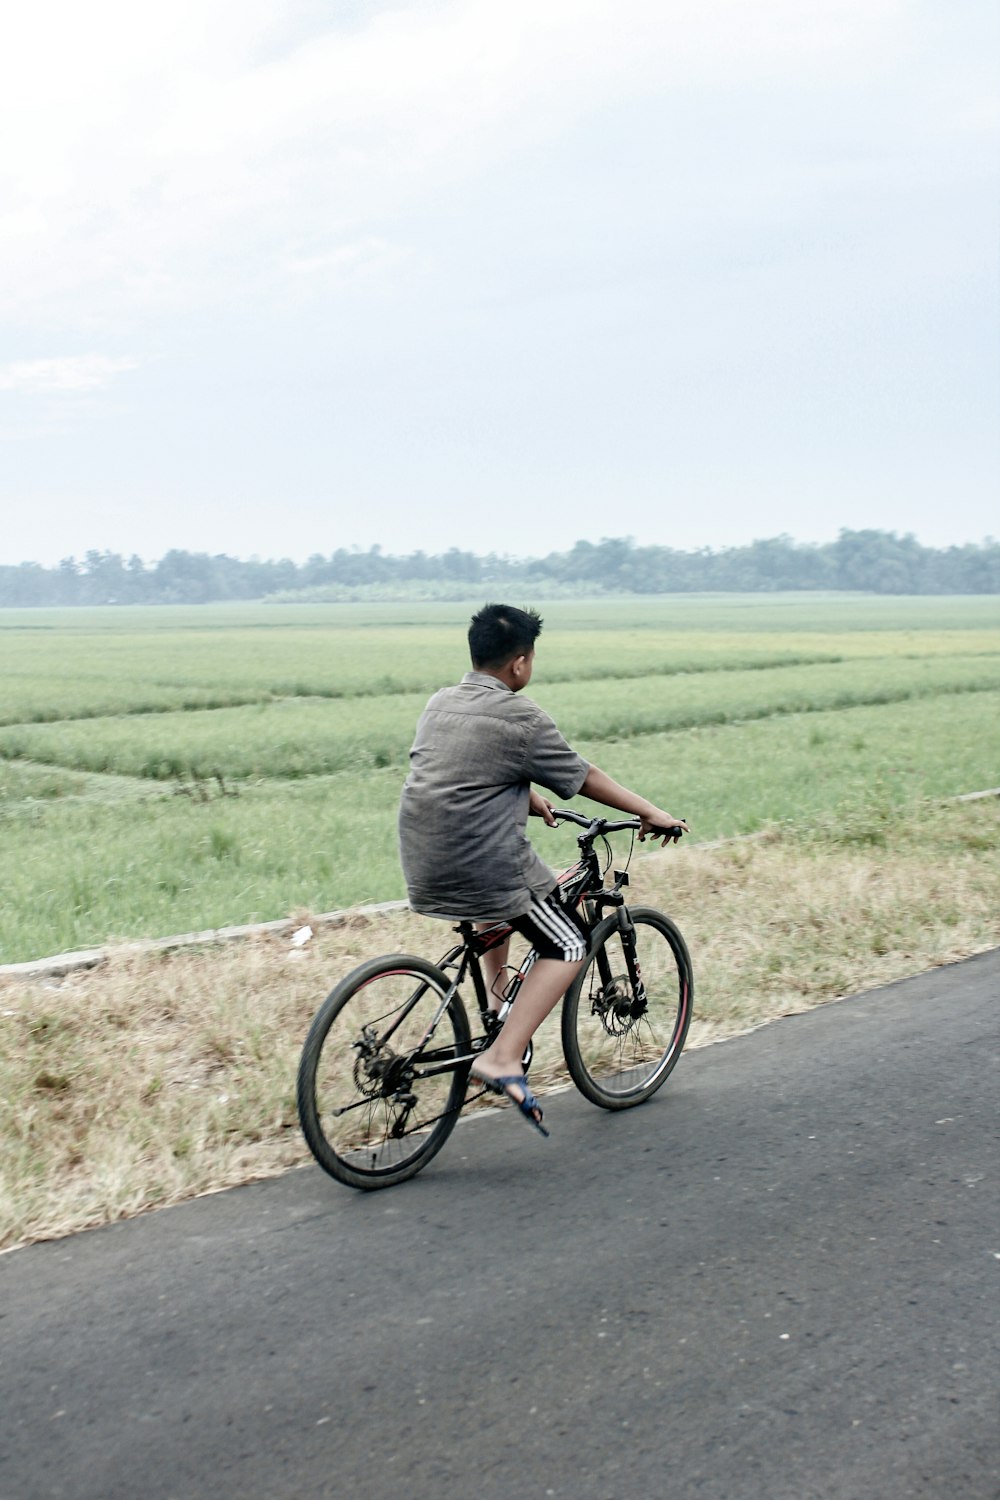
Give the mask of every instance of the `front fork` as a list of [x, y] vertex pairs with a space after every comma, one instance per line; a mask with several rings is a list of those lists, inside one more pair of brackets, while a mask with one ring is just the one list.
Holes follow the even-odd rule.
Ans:
[[[642, 1009], [646, 1007], [647, 997], [637, 952], [634, 924], [629, 911], [618, 889], [613, 889], [599, 899], [599, 906], [611, 906], [615, 908], [619, 933], [634, 1004]], [[610, 988], [615, 979], [609, 959], [607, 941], [597, 950], [596, 961], [603, 992], [610, 994]]]

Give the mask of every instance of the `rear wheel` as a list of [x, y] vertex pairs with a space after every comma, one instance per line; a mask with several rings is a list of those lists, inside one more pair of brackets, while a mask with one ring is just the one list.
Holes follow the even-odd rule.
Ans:
[[622, 1109], [643, 1102], [662, 1085], [676, 1064], [684, 1044], [692, 1012], [693, 980], [690, 960], [683, 937], [670, 918], [651, 908], [638, 907], [628, 909], [634, 929], [635, 963], [631, 965], [616, 914], [606, 918], [595, 931], [592, 954], [566, 996], [562, 1012], [562, 1041], [568, 1069], [576, 1086], [590, 1101], [609, 1109]]
[[318, 1163], [337, 1180], [362, 1190], [388, 1186], [411, 1177], [430, 1161], [452, 1131], [463, 1102], [468, 1078], [468, 1063], [453, 1067], [455, 1059], [469, 1053], [469, 1026], [462, 1001], [454, 995], [434, 1023], [451, 982], [442, 970], [421, 958], [399, 955], [372, 960], [352, 972], [332, 991], [316, 1016], [304, 1046], [297, 1079], [298, 1112], [305, 1139]]

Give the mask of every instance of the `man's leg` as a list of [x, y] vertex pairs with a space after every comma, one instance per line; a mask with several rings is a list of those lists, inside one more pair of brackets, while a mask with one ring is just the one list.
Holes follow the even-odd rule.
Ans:
[[[483, 953], [480, 963], [487, 992], [487, 1002], [491, 1011], [498, 1013], [503, 1003], [504, 973], [507, 963], [509, 948], [509, 935], [503, 942]], [[477, 923], [477, 931], [482, 932], [497, 924], [490, 922]]]
[[[542, 898], [533, 898], [528, 912], [514, 922], [515, 928], [530, 941], [539, 955], [526, 976], [498, 1036], [491, 1046], [478, 1056], [472, 1074], [491, 1079], [523, 1073], [523, 1055], [537, 1028], [553, 1009], [581, 969], [586, 952], [586, 934], [577, 913], [563, 906], [557, 889]], [[512, 1097], [524, 1098], [523, 1088], [518, 1095], [511, 1090]]]
[[583, 960], [567, 961], [540, 957], [533, 965], [524, 981], [499, 1035], [493, 1045], [476, 1058], [476, 1071], [490, 1078], [523, 1073], [522, 1059], [527, 1046], [538, 1027], [558, 1003], [581, 968]]
[[[507, 970], [510, 941], [509, 935], [503, 942], [485, 952], [481, 958], [481, 966], [488, 997], [489, 1008], [496, 1013], [501, 1009], [503, 1002], [503, 994], [508, 981]], [[494, 921], [476, 923], [476, 930], [480, 933], [486, 932], [497, 925]], [[529, 941], [537, 942], [540, 934], [534, 935], [529, 933]], [[560, 915], [565, 915], [561, 908], [559, 901]], [[570, 980], [566, 982], [567, 989]]]

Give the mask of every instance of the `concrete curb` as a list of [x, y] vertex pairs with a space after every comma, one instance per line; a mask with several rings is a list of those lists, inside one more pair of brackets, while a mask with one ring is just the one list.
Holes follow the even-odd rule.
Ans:
[[[268, 922], [204, 930], [157, 939], [147, 939], [66, 953], [36, 960], [0, 966], [0, 979], [62, 977], [74, 971], [98, 967], [113, 956], [164, 952], [241, 940], [257, 935], [290, 933], [302, 925], [300, 919], [286, 918]], [[378, 916], [409, 909], [406, 901], [398, 900], [314, 915], [309, 918], [310, 925], [332, 927], [343, 925], [355, 917]], [[760, 832], [690, 846], [696, 849], [707, 850], [761, 838]], [[955, 796], [945, 800], [964, 803], [1000, 797], [1000, 787]]]
[[[263, 923], [202, 930], [158, 939], [144, 939], [87, 950], [80, 950], [31, 961], [0, 966], [0, 979], [17, 978], [62, 977], [74, 971], [97, 967], [114, 956], [170, 951], [242, 940], [256, 935], [291, 933], [302, 925], [301, 919], [286, 918]], [[407, 909], [408, 902], [399, 900], [309, 916], [309, 925], [339, 926], [359, 916], [376, 916]]]

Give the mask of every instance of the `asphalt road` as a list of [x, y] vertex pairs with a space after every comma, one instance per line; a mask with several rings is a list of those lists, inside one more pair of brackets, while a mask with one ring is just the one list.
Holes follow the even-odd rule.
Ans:
[[643, 1108], [609, 1116], [568, 1091], [547, 1101], [548, 1143], [509, 1112], [463, 1123], [422, 1178], [386, 1192], [358, 1195], [311, 1169], [0, 1258], [0, 1495], [3, 1499], [310, 1500], [314, 1497], [620, 1500], [665, 1495], [713, 1500], [995, 1499], [1000, 1493], [1000, 1226], [997, 1199], [999, 949], [979, 958], [806, 1014], [685, 1057], [661, 1094]]

